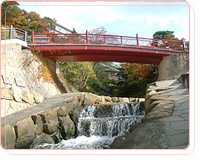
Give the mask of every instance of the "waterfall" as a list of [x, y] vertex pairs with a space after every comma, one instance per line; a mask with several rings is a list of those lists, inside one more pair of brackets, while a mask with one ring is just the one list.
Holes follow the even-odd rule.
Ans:
[[115, 103], [117, 104], [99, 105], [92, 105], [84, 107], [81, 112], [78, 122], [77, 128], [78, 136], [88, 136], [86, 137], [95, 136], [109, 136], [107, 137], [121, 136], [129, 132], [130, 127], [135, 124], [140, 122], [144, 115], [140, 115], [139, 112], [140, 103]]
[[82, 106], [79, 110], [79, 116], [77, 124], [77, 138], [74, 139], [64, 140], [57, 144], [46, 144], [36, 147], [38, 148], [61, 149], [100, 149], [109, 148], [109, 146], [113, 141], [116, 137], [124, 135], [129, 132], [130, 128], [136, 123], [140, 123], [142, 119], [145, 115], [145, 111], [140, 111], [140, 103], [113, 103], [109, 104], [104, 104], [94, 105]]

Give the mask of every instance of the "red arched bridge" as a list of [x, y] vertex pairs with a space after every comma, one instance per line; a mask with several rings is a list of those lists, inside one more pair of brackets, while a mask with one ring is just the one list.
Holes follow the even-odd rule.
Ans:
[[169, 55], [187, 53], [184, 47], [184, 41], [175, 41], [163, 39], [163, 40], [158, 39], [142, 38], [137, 36], [135, 37], [114, 35], [98, 34], [88, 34], [86, 31], [86, 34], [79, 34], [75, 33], [71, 34], [61, 33], [36, 33], [32, 32], [32, 42], [29, 46], [31, 50], [39, 50], [46, 57], [58, 62], [75, 61], [105, 61], [128, 62], [136, 63], [155, 64], [159, 64], [163, 56], [167, 56]]

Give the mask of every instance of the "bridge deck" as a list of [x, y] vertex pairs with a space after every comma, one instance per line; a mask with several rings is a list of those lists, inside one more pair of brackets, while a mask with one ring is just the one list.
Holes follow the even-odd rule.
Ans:
[[113, 35], [86, 34], [66, 34], [44, 33], [32, 33], [32, 44], [29, 44], [30, 50], [38, 50], [43, 53], [46, 57], [50, 58], [55, 61], [65, 62], [66, 61], [106, 61], [129, 62], [138, 63], [159, 64], [163, 57], [168, 55], [177, 54], [187, 53], [184, 48], [184, 44], [183, 41], [179, 41], [161, 40], [145, 38]]

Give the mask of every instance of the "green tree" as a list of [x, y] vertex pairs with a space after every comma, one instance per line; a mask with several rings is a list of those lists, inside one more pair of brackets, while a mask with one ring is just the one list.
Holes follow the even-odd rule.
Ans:
[[156, 39], [166, 39], [164, 38], [168, 35], [171, 35], [173, 39], [174, 38], [176, 37], [173, 35], [174, 31], [170, 31], [166, 30], [168, 31], [158, 31], [153, 34], [153, 38]]

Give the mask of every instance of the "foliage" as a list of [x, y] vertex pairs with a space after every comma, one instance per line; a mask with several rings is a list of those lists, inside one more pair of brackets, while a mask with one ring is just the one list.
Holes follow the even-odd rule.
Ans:
[[128, 63], [123, 63], [122, 62], [120, 71], [118, 75], [120, 78], [120, 79], [117, 84], [117, 86], [114, 90], [114, 94], [120, 96], [127, 96], [140, 97], [144, 97], [145, 93], [146, 85], [151, 82], [155, 80], [156, 76], [155, 71], [157, 70], [157, 66], [148, 64], [144, 64]]
[[176, 37], [173, 35], [174, 31], [170, 31], [166, 30], [168, 31], [158, 31], [153, 34], [153, 38], [156, 39], [166, 39], [166, 36], [170, 35], [170, 40], [172, 38], [173, 39]]
[[[8, 2], [4, 2], [2, 5], [2, 9], [1, 22], [3, 25], [12, 25], [17, 28], [24, 29], [22, 30], [27, 30], [27, 25], [29, 28], [28, 32], [30, 33], [33, 29], [35, 33], [36, 32], [47, 32], [52, 29], [55, 29], [55, 25], [53, 24], [57, 21], [54, 19], [52, 19], [48, 17], [41, 18], [40, 15], [35, 12], [32, 11], [30, 12], [29, 13], [24, 10], [23, 10], [16, 6], [10, 6]], [[27, 19], [29, 17], [30, 19], [29, 24], [27, 20]], [[6, 20], [5, 18], [6, 15]]]
[[92, 63], [88, 62], [65, 62], [67, 63], [62, 63], [60, 67], [61, 72], [63, 72], [64, 78], [68, 80], [74, 87], [81, 91], [87, 90], [88, 88], [87, 82], [92, 79], [95, 79], [96, 76], [93, 70]]

